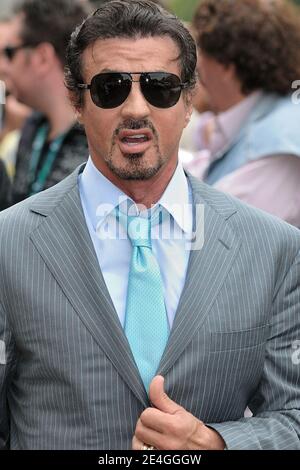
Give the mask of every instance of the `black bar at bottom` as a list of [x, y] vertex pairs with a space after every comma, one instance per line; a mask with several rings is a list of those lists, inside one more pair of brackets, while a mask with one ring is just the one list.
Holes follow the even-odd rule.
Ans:
[[209, 468], [216, 468], [216, 466], [231, 466], [228, 468], [243, 468], [243, 466], [252, 466], [269, 465], [276, 462], [277, 468], [281, 466], [285, 470], [286, 465], [294, 464], [297, 466], [300, 460], [300, 451], [225, 451], [221, 452], [213, 451], [199, 451], [195, 452], [179, 451], [142, 451], [138, 452], [128, 451], [50, 451], [3, 451], [0, 455], [0, 468], [5, 470], [12, 467], [17, 468], [33, 468], [37, 465], [40, 469], [51, 468], [72, 468], [76, 469], [95, 468], [105, 468], [112, 466], [131, 469], [152, 466], [197, 466]]

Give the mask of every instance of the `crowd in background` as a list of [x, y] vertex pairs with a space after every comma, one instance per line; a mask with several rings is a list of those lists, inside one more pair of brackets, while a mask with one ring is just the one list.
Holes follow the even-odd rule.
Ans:
[[[0, 17], [0, 79], [2, 94], [0, 147], [0, 448], [24, 449], [53, 448], [161, 450], [299, 449], [299, 360], [299, 324], [300, 174], [300, 9], [293, 0], [199, 0], [186, 29], [176, 17], [147, 0], [17, 0], [10, 13]], [[170, 9], [173, 0], [152, 0]], [[97, 5], [97, 13], [87, 17]]]
[[[300, 194], [299, 190], [300, 172], [300, 106], [297, 93], [300, 77], [300, 11], [293, 1], [285, 0], [199, 0], [190, 27], [198, 47], [198, 68], [199, 82], [194, 95], [194, 112], [181, 140], [180, 157], [186, 169], [206, 183], [231, 194], [300, 228]], [[5, 84], [6, 99], [2, 101], [0, 141], [0, 210], [54, 185], [68, 175], [81, 163], [87, 160], [89, 154], [84, 131], [76, 117], [76, 110], [69, 102], [68, 91], [64, 83], [64, 60], [70, 34], [92, 10], [109, 0], [90, 2], [83, 0], [25, 0], [16, 3], [10, 14], [0, 8], [0, 78]], [[167, 8], [171, 2], [156, 0]]]

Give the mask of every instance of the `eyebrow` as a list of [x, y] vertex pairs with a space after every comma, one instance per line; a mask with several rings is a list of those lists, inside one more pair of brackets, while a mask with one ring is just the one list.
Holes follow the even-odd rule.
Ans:
[[158, 70], [154, 70], [136, 71], [129, 71], [123, 70], [117, 69], [119, 70], [114, 69], [110, 69], [106, 68], [97, 73], [136, 73], [140, 74], [143, 73], [156, 72], [164, 72], [168, 73], [169, 71], [165, 69], [162, 68]]
[[119, 71], [120, 70], [110, 69], [104, 68], [106, 69], [101, 70], [100, 74], [101, 73], [115, 73]]

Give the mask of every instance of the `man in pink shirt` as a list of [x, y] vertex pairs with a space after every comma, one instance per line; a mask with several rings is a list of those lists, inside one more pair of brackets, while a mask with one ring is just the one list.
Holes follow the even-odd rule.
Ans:
[[213, 112], [208, 112], [200, 116], [196, 137], [196, 145], [199, 151], [191, 161], [186, 162], [186, 168], [192, 173], [221, 190], [228, 192], [253, 205], [280, 217], [292, 224], [300, 227], [300, 193], [299, 189], [300, 173], [300, 107], [292, 98], [292, 82], [300, 77], [300, 23], [299, 10], [286, 1], [270, 3], [265, 0], [245, 0], [233, 1], [203, 0], [197, 10], [194, 19], [194, 24], [199, 51], [199, 70], [201, 81], [209, 96]]

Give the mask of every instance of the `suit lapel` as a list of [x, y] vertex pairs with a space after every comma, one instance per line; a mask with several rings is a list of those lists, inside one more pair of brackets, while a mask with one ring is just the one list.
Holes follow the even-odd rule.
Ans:
[[[31, 239], [42, 258], [86, 327], [120, 374], [129, 387], [144, 405], [148, 406], [147, 397], [139, 374], [134, 362], [130, 348], [115, 310], [102, 275], [90, 236], [85, 221], [77, 186], [76, 182], [70, 191], [66, 192], [62, 204], [58, 204], [51, 214], [47, 216], [31, 235]], [[45, 215], [46, 201], [38, 199], [39, 203], [33, 203], [32, 211]]]
[[201, 183], [193, 178], [190, 179], [193, 189], [194, 204], [204, 204], [204, 220], [196, 220], [196, 232], [199, 237], [204, 223], [204, 244], [200, 250], [191, 251], [189, 261], [185, 285], [180, 300], [167, 346], [161, 361], [158, 373], [165, 375], [188, 345], [197, 331], [201, 328], [235, 259], [241, 244], [239, 239], [228, 226], [226, 220], [237, 211], [230, 203], [227, 210], [224, 206], [224, 195], [221, 195], [220, 206], [223, 202], [223, 216], [219, 215], [210, 204], [205, 203], [198, 190]]
[[[149, 406], [149, 402], [127, 341], [105, 284], [85, 221], [78, 190], [77, 181], [78, 171], [61, 184], [60, 197], [57, 197], [58, 189], [54, 192], [46, 192], [33, 200], [31, 210], [45, 217], [31, 235], [31, 239], [49, 269], [86, 327], [132, 391], [145, 407]], [[211, 189], [194, 178], [190, 177], [193, 193], [194, 204], [204, 204], [204, 244], [201, 250], [191, 251], [186, 281], [178, 307], [169, 340], [157, 373], [166, 374], [191, 341], [195, 332], [201, 328], [235, 259], [241, 243], [238, 237], [228, 225], [227, 219], [237, 211], [230, 202], [226, 208], [224, 195]], [[202, 229], [203, 220], [195, 223], [198, 236]], [[223, 210], [221, 215], [214, 209], [214, 205]]]

